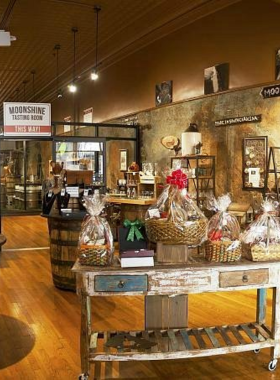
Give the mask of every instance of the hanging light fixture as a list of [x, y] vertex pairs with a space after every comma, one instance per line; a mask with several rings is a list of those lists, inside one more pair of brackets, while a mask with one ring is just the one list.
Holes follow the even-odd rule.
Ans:
[[98, 25], [99, 17], [99, 12], [101, 11], [101, 7], [96, 5], [95, 4], [94, 9], [96, 16], [96, 24], [95, 43], [95, 65], [91, 73], [91, 80], [97, 80], [99, 76], [97, 71], [98, 63], [98, 39], [99, 23]]
[[61, 88], [59, 88], [59, 51], [61, 47], [60, 44], [56, 44], [54, 48], [56, 51], [56, 86], [57, 98], [62, 98], [63, 94]]
[[77, 91], [77, 87], [75, 83], [76, 79], [76, 34], [78, 31], [78, 29], [74, 27], [72, 28], [73, 36], [73, 78], [72, 83], [68, 86], [69, 90], [71, 93], [75, 93]]

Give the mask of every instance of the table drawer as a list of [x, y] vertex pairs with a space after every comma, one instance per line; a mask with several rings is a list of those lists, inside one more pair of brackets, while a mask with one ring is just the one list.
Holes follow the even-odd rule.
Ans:
[[234, 271], [232, 272], [220, 272], [219, 277], [219, 286], [222, 288], [233, 287], [237, 286], [258, 285], [267, 284], [269, 279], [269, 269], [257, 269], [255, 270]]
[[138, 292], [147, 291], [147, 283], [148, 285], [147, 275], [96, 275], [95, 278], [95, 282], [94, 286], [95, 288], [95, 292]]

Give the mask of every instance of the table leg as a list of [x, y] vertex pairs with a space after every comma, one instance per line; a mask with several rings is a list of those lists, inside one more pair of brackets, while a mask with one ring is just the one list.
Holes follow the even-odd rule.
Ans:
[[257, 299], [256, 318], [256, 322], [261, 325], [265, 323], [266, 313], [266, 304], [267, 290], [264, 288], [257, 290]]
[[280, 287], [276, 287], [274, 288], [273, 289], [272, 310], [272, 339], [273, 337], [275, 343], [271, 350], [271, 361], [268, 366], [268, 369], [272, 371], [273, 370], [275, 369], [277, 364], [277, 360], [280, 356]]
[[81, 298], [81, 320], [80, 343], [80, 348], [81, 366], [82, 374], [80, 378], [85, 379], [89, 378], [90, 369], [89, 356], [89, 351], [91, 331], [91, 304], [90, 297], [86, 295], [82, 291]]

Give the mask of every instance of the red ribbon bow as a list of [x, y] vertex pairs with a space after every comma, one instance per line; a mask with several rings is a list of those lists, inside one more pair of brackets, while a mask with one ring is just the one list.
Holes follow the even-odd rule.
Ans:
[[187, 175], [184, 173], [183, 173], [181, 169], [176, 169], [178, 170], [173, 171], [171, 175], [167, 176], [166, 180], [167, 184], [170, 184], [175, 185], [180, 189], [182, 189], [186, 187], [187, 185]]

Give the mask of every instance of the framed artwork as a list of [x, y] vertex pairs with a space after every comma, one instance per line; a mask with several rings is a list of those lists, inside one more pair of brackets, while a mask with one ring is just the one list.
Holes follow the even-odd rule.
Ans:
[[128, 150], [126, 149], [120, 149], [119, 163], [120, 171], [127, 171], [128, 169]]
[[276, 80], [280, 80], [280, 48], [276, 50], [275, 59], [275, 78]]
[[224, 64], [220, 64], [210, 67], [206, 68], [204, 71], [204, 94], [209, 94], [227, 90], [229, 89], [229, 64], [227, 63], [222, 63]]
[[256, 136], [256, 137], [243, 138], [243, 189], [246, 190], [257, 190], [255, 189], [263, 190], [265, 185], [265, 181], [267, 161], [267, 140], [268, 140], [267, 136]]
[[167, 104], [172, 102], [172, 81], [166, 81], [156, 85], [155, 92], [155, 100], [156, 106], [161, 106], [159, 105]]

